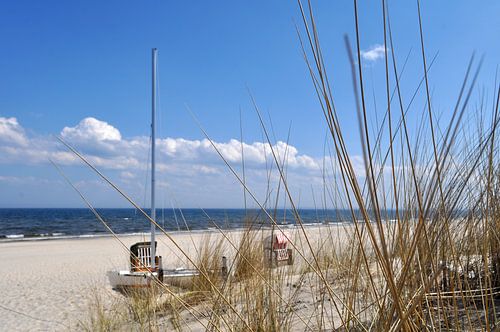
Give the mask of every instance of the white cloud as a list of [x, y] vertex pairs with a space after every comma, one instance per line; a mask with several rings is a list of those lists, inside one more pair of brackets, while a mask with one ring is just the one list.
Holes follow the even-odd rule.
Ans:
[[74, 127], [64, 127], [61, 133], [61, 136], [66, 139], [76, 141], [121, 141], [121, 135], [118, 129], [110, 125], [106, 122], [98, 120], [92, 117], [87, 117], [80, 121], [78, 125]]
[[26, 146], [28, 141], [25, 134], [24, 130], [19, 124], [16, 118], [12, 117], [10, 118], [0, 117], [0, 142], [4, 144], [10, 144], [22, 146]]
[[[91, 163], [98, 167], [113, 170], [121, 171], [121, 177], [131, 179], [136, 171], [145, 169], [150, 147], [149, 136], [123, 138], [119, 130], [106, 122], [89, 117], [82, 120], [74, 127], [64, 127], [60, 134], [62, 138], [84, 154]], [[48, 162], [48, 158], [65, 165], [79, 164], [81, 162], [72, 153], [64, 149], [55, 139], [48, 137], [27, 137], [24, 130], [15, 118], [0, 118], [0, 126], [3, 139], [17, 144], [0, 144], [0, 151], [5, 156], [0, 163], [13, 163], [36, 164]], [[216, 151], [208, 139], [196, 140], [190, 140], [182, 138], [159, 138], [157, 142], [157, 167], [159, 172], [178, 172], [185, 175], [189, 171], [205, 174], [218, 174], [224, 166]], [[246, 166], [250, 168], [264, 168], [266, 162], [274, 162], [270, 144], [261, 142], [245, 143], [235, 139], [231, 139], [226, 142], [213, 142], [216, 147], [228, 162], [239, 167], [241, 163], [241, 150], [243, 145]], [[281, 163], [286, 155], [285, 162], [288, 168], [312, 171], [319, 170], [321, 164], [319, 160], [304, 154], [300, 154], [297, 148], [282, 141], [278, 141], [272, 148]]]
[[383, 59], [385, 55], [385, 47], [384, 45], [376, 44], [366, 50], [361, 50], [361, 55], [363, 59], [367, 61], [374, 62], [380, 59]]

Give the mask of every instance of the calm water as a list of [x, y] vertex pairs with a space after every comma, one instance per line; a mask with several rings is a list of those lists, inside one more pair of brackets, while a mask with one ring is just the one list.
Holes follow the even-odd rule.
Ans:
[[[90, 210], [86, 209], [0, 209], [0, 240], [27, 239], [97, 236], [109, 234], [103, 225], [98, 221]], [[246, 213], [255, 222], [269, 225], [269, 221], [263, 214], [257, 210], [229, 209], [205, 209], [206, 214], [200, 209], [191, 209], [173, 210], [157, 210], [157, 222], [168, 231], [188, 230], [199, 230], [211, 228], [218, 226], [225, 229], [244, 227]], [[150, 231], [150, 224], [140, 212], [133, 209], [98, 209], [99, 213], [116, 234], [130, 234]], [[319, 211], [303, 209], [299, 211], [303, 222], [307, 224], [344, 221], [349, 218], [347, 211]], [[291, 211], [279, 210], [276, 213], [276, 219], [278, 223], [296, 224]]]

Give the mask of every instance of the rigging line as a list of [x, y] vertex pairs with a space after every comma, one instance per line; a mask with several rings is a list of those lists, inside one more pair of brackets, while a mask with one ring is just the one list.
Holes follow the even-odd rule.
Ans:
[[[158, 128], [158, 135], [156, 136], [160, 138], [163, 131], [163, 125], [162, 127], [163, 121], [162, 116], [161, 99], [161, 95], [160, 90], [161, 92], [160, 81], [160, 61], [158, 56], [156, 62], [156, 82], [157, 88], [156, 99], [157, 111], [155, 114], [158, 121], [156, 121]], [[161, 200], [162, 204], [161, 208], [162, 214], [162, 227], [164, 227], [164, 221], [165, 223], [164, 214], [166, 196], [164, 191], [160, 190], [159, 192], [161, 196]], [[159, 180], [163, 179], [166, 183], [166, 174], [162, 177], [160, 172]]]
[[[146, 168], [144, 173], [145, 181], [144, 190], [143, 201], [143, 205], [141, 206], [145, 207], [146, 206], [147, 194], [148, 190], [149, 178], [150, 166], [149, 168], [150, 163], [151, 153], [150, 149], [147, 149], [148, 152], [147, 153]], [[152, 138], [150, 134], [149, 138], [148, 143], [148, 144], [150, 147]]]
[[[146, 203], [148, 190], [150, 167], [149, 168], [150, 163], [151, 153], [150, 149], [147, 149], [147, 159], [145, 172], [144, 176], [145, 180], [144, 186], [143, 197], [143, 207], [146, 207]], [[145, 241], [145, 232], [141, 232], [143, 241]], [[150, 147], [152, 138], [150, 134], [148, 144]], [[137, 213], [137, 208], [135, 208], [135, 213]]]
[[163, 207], [164, 205], [164, 200], [162, 200], [162, 227], [165, 228], [165, 211]]
[[[175, 223], [176, 221], [177, 230], [180, 231], [180, 226], [177, 215], [176, 210], [174, 203], [178, 205], [177, 201], [173, 192], [168, 189], [170, 188], [166, 187], [165, 186], [164, 191], [168, 194], [170, 203], [174, 215]], [[164, 198], [164, 202], [165, 202], [167, 198], [167, 194]]]
[[[173, 211], [175, 222], [176, 222], [177, 230], [180, 231], [180, 226], [177, 215], [175, 206], [179, 204], [178, 203], [175, 197], [175, 194], [166, 187], [165, 186], [164, 191], [168, 194], [169, 198], [171, 207]], [[166, 200], [166, 196], [165, 198], [164, 202]], [[175, 200], [175, 205], [174, 203]]]
[[[186, 228], [189, 234], [189, 236], [193, 245], [193, 247], [195, 250], [197, 255], [200, 256], [200, 253], [198, 249], [192, 236], [192, 232], [187, 223], [187, 221], [181, 208], [177, 208], [179, 209], [179, 212]], [[178, 205], [178, 202], [175, 203]]]
[[171, 204], [174, 216], [175, 221], [177, 226], [177, 230], [180, 231], [180, 227], [177, 216], [176, 210], [172, 200], [171, 199]]

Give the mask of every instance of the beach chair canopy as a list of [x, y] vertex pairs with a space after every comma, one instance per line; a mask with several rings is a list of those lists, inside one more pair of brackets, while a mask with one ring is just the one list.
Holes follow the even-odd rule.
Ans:
[[272, 236], [268, 236], [265, 240], [264, 244], [264, 248], [276, 250], [274, 249], [286, 249], [288, 242], [288, 238], [290, 238], [290, 236], [288, 233], [280, 231], [274, 231]]
[[275, 236], [277, 244], [282, 245], [283, 245], [287, 244], [288, 240], [287, 241], [288, 234], [284, 234], [283, 232], [279, 232], [275, 233]]

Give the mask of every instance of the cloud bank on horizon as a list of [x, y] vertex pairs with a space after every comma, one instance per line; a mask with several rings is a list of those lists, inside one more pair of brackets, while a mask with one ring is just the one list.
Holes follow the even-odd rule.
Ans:
[[[190, 206], [189, 200], [203, 207], [232, 206], [242, 206], [242, 186], [225, 165], [208, 139], [193, 140], [167, 137], [157, 139], [157, 166], [160, 190], [167, 190], [181, 205]], [[148, 168], [150, 137], [145, 136], [124, 138], [118, 128], [104, 121], [88, 116], [74, 126], [65, 126], [58, 135], [85, 155], [92, 164], [106, 172], [113, 180], [137, 197], [146, 190], [145, 178]], [[280, 179], [273, 159], [271, 148], [285, 167], [289, 185], [297, 194], [302, 191], [311, 192], [312, 186], [321, 187], [323, 182], [323, 170], [324, 158], [315, 158], [299, 152], [297, 148], [282, 141], [278, 141], [271, 146], [267, 143], [261, 142], [246, 143], [236, 139], [231, 139], [226, 142], [214, 142], [214, 144], [227, 161], [241, 174], [242, 150], [243, 150], [248, 185], [256, 191], [265, 202], [262, 192], [266, 190], [268, 180], [275, 183]], [[81, 161], [59, 143], [55, 136], [44, 136], [28, 135], [26, 129], [14, 118], [0, 117], [0, 165], [24, 165], [33, 170], [48, 164], [50, 159], [56, 163], [68, 167], [82, 166]], [[15, 176], [2, 176], [0, 182], [14, 184], [23, 184], [29, 187], [34, 182], [38, 187], [45, 185], [50, 189], [50, 181], [39, 177], [19, 174]], [[78, 180], [80, 186], [86, 187], [91, 194], [102, 189], [96, 181]], [[310, 207], [313, 202], [306, 199], [305, 204]], [[355, 159], [360, 167], [362, 161]]]
[[[143, 136], [124, 139], [119, 130], [106, 122], [92, 117], [88, 117], [81, 120], [76, 126], [63, 128], [59, 136], [82, 152], [98, 166], [114, 170], [127, 170], [142, 169], [147, 166], [142, 164], [149, 151], [150, 138]], [[3, 156], [1, 163], [23, 163], [32, 164], [48, 162], [49, 158], [61, 164], [70, 165], [77, 164], [79, 160], [69, 152], [64, 151], [61, 146], [54, 137], [28, 137], [25, 129], [21, 126], [16, 118], [8, 118], [0, 117], [0, 150]], [[190, 140], [182, 138], [158, 138], [156, 142], [157, 146], [157, 152], [162, 160], [202, 165], [209, 167], [221, 161], [212, 145], [208, 139], [196, 140]], [[232, 139], [227, 142], [214, 142], [214, 144], [228, 162], [233, 163], [241, 163], [241, 150], [243, 149], [246, 165], [251, 168], [263, 165], [272, 157], [271, 148], [268, 143], [256, 142], [249, 144], [236, 139]], [[276, 154], [282, 158], [286, 156], [285, 164], [290, 168], [312, 171], [316, 171], [320, 169], [319, 161], [305, 154], [299, 154], [297, 148], [282, 141], [277, 141], [272, 147]], [[160, 162], [159, 170], [167, 170], [168, 166]]]

